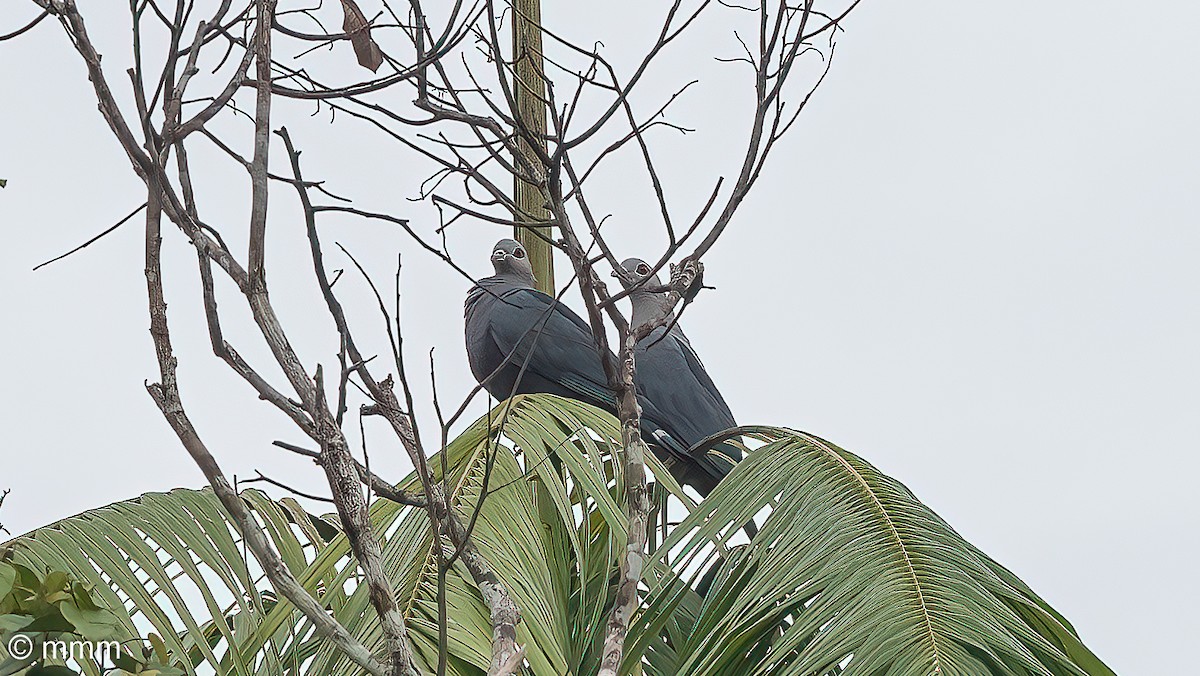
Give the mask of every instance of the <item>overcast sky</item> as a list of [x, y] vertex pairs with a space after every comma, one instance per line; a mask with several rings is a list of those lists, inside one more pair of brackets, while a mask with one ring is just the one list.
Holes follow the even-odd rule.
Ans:
[[[1058, 1], [1023, 12], [993, 3], [865, 2], [846, 25], [831, 74], [707, 263], [710, 291], [686, 314], [686, 329], [741, 422], [784, 425], [811, 431], [861, 455], [903, 482], [969, 540], [1013, 570], [1073, 622], [1086, 643], [1122, 675], [1186, 673], [1200, 605], [1200, 520], [1194, 495], [1200, 456], [1200, 47], [1200, 5], [1183, 2], [1120, 3]], [[142, 388], [157, 373], [148, 337], [139, 225], [134, 223], [79, 254], [35, 273], [30, 269], [111, 225], [144, 200], [144, 191], [97, 112], [82, 65], [55, 23], [45, 22], [29, 35], [0, 45], [0, 179], [0, 223], [7, 238], [0, 250], [0, 349], [8, 382], [0, 392], [5, 447], [0, 486], [13, 488], [0, 519], [14, 534], [142, 492], [201, 485], [202, 479]], [[269, 446], [271, 439], [302, 439], [211, 355], [200, 314], [193, 255], [181, 235], [167, 235], [168, 292], [185, 404], [227, 473], [245, 477], [257, 470], [317, 491], [323, 479], [314, 468]], [[702, 81], [673, 108], [672, 119], [697, 132], [653, 138], [669, 193], [682, 213], [693, 213], [718, 175], [732, 176], [745, 119], [744, 74], [710, 59], [737, 51], [727, 25], [711, 19], [677, 47], [648, 81], [647, 106], [695, 76]], [[461, 343], [462, 298], [469, 284], [427, 256], [394, 228], [333, 218], [327, 230], [386, 280], [397, 252], [405, 252], [405, 333], [417, 367], [435, 345], [440, 392], [455, 400], [473, 385]], [[280, 105], [277, 115], [292, 128], [310, 170], [362, 204], [403, 214], [421, 176], [403, 155], [361, 126], [307, 117], [311, 106]], [[337, 346], [306, 270], [292, 193], [272, 187], [272, 296], [307, 364], [328, 363]], [[547, 21], [630, 59], [654, 26], [623, 20], [613, 3], [546, 3]], [[655, 256], [662, 239], [638, 226], [655, 207], [618, 167], [596, 179], [621, 255]], [[246, 222], [246, 182], [239, 168], [199, 145], [192, 158], [202, 170], [201, 213], [211, 222]], [[127, 93], [128, 20], [120, 3], [83, 3], [114, 87]], [[467, 224], [450, 233], [450, 251], [474, 273], [484, 275], [496, 230]], [[380, 434], [372, 463], [399, 479], [408, 467]], [[251, 358], [264, 356], [249, 329], [233, 327], [231, 341]], [[350, 306], [370, 318], [366, 289], [346, 284]], [[5, 33], [34, 12], [8, 8], [0, 24]], [[435, 223], [422, 206], [412, 205], [414, 224], [428, 234]], [[248, 148], [248, 125], [229, 124], [242, 149]]]

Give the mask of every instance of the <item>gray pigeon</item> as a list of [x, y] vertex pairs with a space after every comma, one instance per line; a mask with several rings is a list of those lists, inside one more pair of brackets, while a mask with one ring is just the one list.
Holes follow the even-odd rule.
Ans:
[[[741, 452], [734, 444], [722, 443], [702, 454], [694, 446], [704, 438], [737, 426], [733, 415], [674, 316], [668, 312], [663, 325], [656, 328], [638, 343], [635, 355], [640, 399], [655, 411], [662, 424], [658, 434], [671, 438], [660, 442], [681, 445], [688, 456], [697, 460], [692, 468], [704, 470], [686, 478], [702, 495], [707, 495], [741, 458]], [[623, 276], [617, 275], [623, 284], [633, 288], [629, 295], [633, 308], [631, 326], [635, 328], [660, 317], [668, 310], [666, 292], [653, 292], [645, 289], [661, 286], [661, 282], [646, 262], [636, 257], [622, 261]]]
[[[473, 375], [493, 397], [502, 401], [516, 394], [549, 393], [580, 401], [615, 413], [616, 396], [608, 382], [588, 324], [567, 307], [534, 287], [534, 278], [525, 248], [513, 239], [499, 240], [491, 255], [495, 275], [480, 280], [468, 293], [465, 304], [465, 336], [468, 356]], [[677, 479], [693, 486], [704, 496], [728, 470], [707, 458], [696, 459], [688, 455], [688, 442], [666, 430], [673, 422], [639, 391], [643, 436], [659, 458], [668, 464]], [[679, 428], [695, 434], [690, 425]]]
[[491, 258], [496, 275], [482, 279], [468, 292], [465, 304], [465, 332], [467, 352], [473, 375], [493, 397], [502, 401], [516, 394], [547, 393], [574, 399], [609, 410], [614, 409], [615, 399], [594, 346], [589, 325], [568, 308], [534, 287], [535, 281], [525, 248], [513, 239], [503, 239], [495, 245]]

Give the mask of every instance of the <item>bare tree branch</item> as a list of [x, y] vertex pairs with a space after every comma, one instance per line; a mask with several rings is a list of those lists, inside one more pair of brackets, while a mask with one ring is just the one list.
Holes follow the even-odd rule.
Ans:
[[369, 650], [355, 639], [347, 630], [326, 613], [326, 609], [303, 588], [274, 549], [240, 497], [235, 492], [212, 455], [201, 440], [185, 411], [179, 394], [176, 376], [176, 362], [171, 344], [162, 285], [160, 217], [162, 212], [155, 186], [150, 184], [146, 223], [146, 275], [150, 306], [151, 330], [160, 370], [160, 382], [146, 385], [148, 391], [185, 448], [205, 475], [217, 496], [232, 517], [239, 532], [276, 590], [295, 605], [309, 620], [320, 634], [327, 637], [348, 657], [372, 676], [386, 676], [390, 672], [373, 658]]
[[257, 85], [254, 154], [251, 170], [252, 204], [250, 222], [248, 274], [250, 287], [253, 293], [264, 293], [266, 286], [264, 265], [265, 257], [265, 233], [267, 221], [267, 202], [268, 198], [267, 165], [269, 152], [271, 95], [270, 88], [271, 43], [269, 27], [273, 20], [276, 0], [257, 0], [257, 12], [259, 29], [255, 36], [255, 58], [258, 80]]

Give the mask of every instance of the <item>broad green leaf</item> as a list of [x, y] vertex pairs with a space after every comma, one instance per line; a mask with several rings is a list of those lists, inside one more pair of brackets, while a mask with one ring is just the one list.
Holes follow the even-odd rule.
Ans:
[[5, 563], [0, 562], [0, 598], [5, 597], [12, 590], [17, 578], [17, 571], [11, 566]]
[[0, 616], [0, 636], [6, 635], [19, 631], [32, 623], [34, 619], [32, 616], [16, 614], [5, 614]]
[[159, 662], [166, 663], [169, 659], [169, 654], [166, 646], [161, 637], [160, 637], [152, 632], [148, 634], [147, 639], [152, 646], [155, 656]]
[[117, 617], [111, 612], [105, 609], [92, 610], [79, 607], [73, 602], [68, 601], [60, 604], [59, 609], [65, 619], [73, 625], [76, 633], [90, 641], [101, 641], [113, 639], [121, 636], [121, 625]]
[[49, 665], [45, 666], [35, 666], [25, 673], [25, 676], [79, 676], [79, 672], [71, 668], [60, 665]]

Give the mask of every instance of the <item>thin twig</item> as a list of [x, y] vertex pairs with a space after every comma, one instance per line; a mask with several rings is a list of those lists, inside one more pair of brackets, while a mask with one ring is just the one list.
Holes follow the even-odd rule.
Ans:
[[49, 8], [42, 11], [39, 15], [26, 25], [14, 31], [4, 35], [0, 35], [0, 42], [6, 41], [15, 38], [32, 29], [50, 14]]
[[112, 226], [78, 246], [65, 253], [44, 262], [31, 269], [35, 271], [50, 264], [67, 257], [89, 246], [117, 229], [122, 225], [131, 220], [140, 212], [147, 207], [147, 203], [143, 203]]
[[247, 479], [240, 482], [244, 484], [262, 482], [278, 487], [301, 497], [312, 500], [328, 503], [334, 503], [333, 499], [328, 497], [320, 496], [304, 492], [289, 486], [283, 483], [265, 476], [261, 471], [256, 471], [257, 477], [252, 479]]

